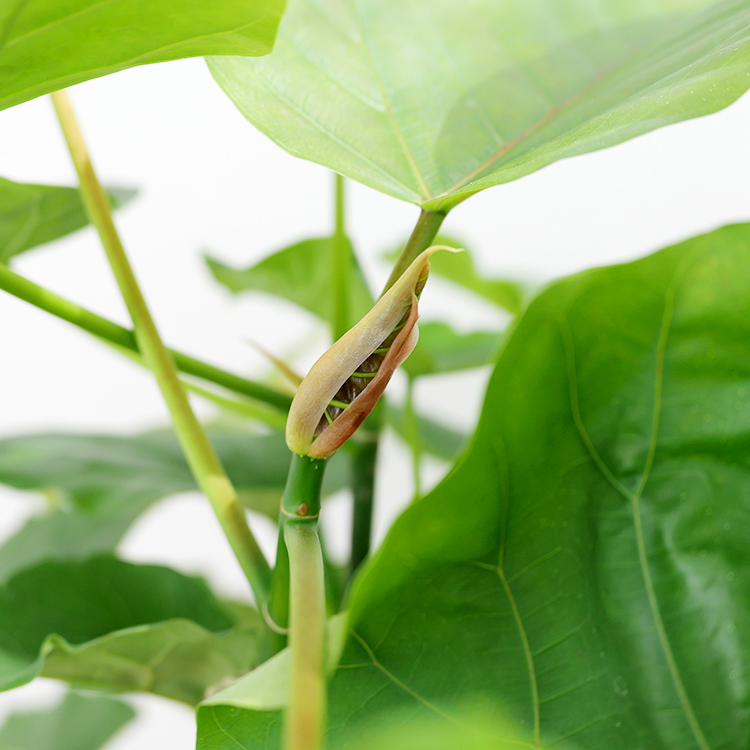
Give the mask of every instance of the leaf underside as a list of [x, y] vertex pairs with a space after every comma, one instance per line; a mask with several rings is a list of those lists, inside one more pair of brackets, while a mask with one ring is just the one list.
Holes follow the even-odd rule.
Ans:
[[554, 0], [473, 0], [467, 3], [429, 0], [290, 0], [273, 52], [264, 58], [211, 58], [208, 65], [218, 83], [253, 124], [292, 154], [312, 160], [392, 196], [443, 211], [482, 189], [521, 177], [558, 159], [607, 147], [664, 125], [716, 111], [738, 98], [750, 85], [750, 8], [745, 0], [660, 0], [648, 3], [624, 3], [619, 0], [576, 0], [562, 4]]

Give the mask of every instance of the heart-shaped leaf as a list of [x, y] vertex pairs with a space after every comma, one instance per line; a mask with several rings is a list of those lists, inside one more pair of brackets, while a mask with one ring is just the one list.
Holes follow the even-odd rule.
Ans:
[[[750, 720], [745, 701], [750, 650], [750, 467], [746, 455], [750, 428], [750, 366], [747, 355], [750, 308], [750, 225], [737, 225], [691, 240], [635, 263], [583, 273], [553, 285], [532, 302], [505, 347], [491, 381], [477, 434], [466, 457], [439, 487], [404, 513], [355, 585], [350, 602], [350, 636], [330, 688], [328, 749], [355, 746], [365, 727], [405, 710], [416, 721], [429, 716], [449, 733], [461, 718], [454, 707], [467, 702], [507, 713], [519, 726], [528, 747], [556, 747], [569, 741], [586, 750], [745, 750], [750, 742]], [[215, 734], [200, 750], [278, 748], [280, 711], [247, 711], [238, 699], [216, 707], [205, 716], [231, 736]]]
[[521, 177], [558, 159], [606, 147], [667, 124], [716, 111], [738, 98], [750, 85], [750, 8], [745, 0], [657, 0], [648, 3], [576, 0], [561, 5], [557, 0], [474, 0], [469, 3], [416, 0], [290, 0], [273, 52], [263, 59], [213, 58], [208, 62], [214, 76], [248, 120], [291, 153], [324, 165], [383, 192], [432, 209], [445, 210], [482, 189]]
[[263, 55], [270, 52], [284, 5], [283, 0], [217, 0], [209, 4], [198, 0], [120, 0], [116, 2], [100, 2], [96, 0], [11, 0], [0, 5], [0, 110], [76, 83], [137, 65], [205, 55]]
[[[62, 237], [87, 225], [89, 221], [78, 190], [74, 188], [20, 183], [0, 178], [0, 263], [7, 263], [12, 257], [30, 249]], [[107, 191], [113, 208], [119, 208], [135, 196], [137, 191], [112, 187]]]

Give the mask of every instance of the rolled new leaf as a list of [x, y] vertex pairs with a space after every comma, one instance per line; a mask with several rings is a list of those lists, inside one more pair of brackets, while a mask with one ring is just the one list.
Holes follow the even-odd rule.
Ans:
[[418, 300], [429, 273], [431, 255], [439, 249], [455, 250], [446, 246], [434, 246], [422, 252], [412, 263], [393, 286], [361, 321], [340, 338], [313, 366], [301, 384], [293, 401], [287, 422], [286, 435], [287, 444], [293, 452], [315, 458], [324, 458], [330, 455], [350, 437], [373, 409], [397, 367], [408, 357], [418, 341]]

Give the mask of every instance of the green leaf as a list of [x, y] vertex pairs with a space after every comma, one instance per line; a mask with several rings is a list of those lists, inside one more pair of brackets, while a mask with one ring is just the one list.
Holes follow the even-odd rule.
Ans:
[[[334, 252], [335, 238], [331, 237], [303, 241], [278, 251], [255, 265], [244, 269], [233, 269], [210, 257], [206, 259], [215, 278], [232, 292], [260, 291], [284, 298], [302, 307], [330, 324], [334, 322], [334, 300], [330, 288], [332, 256]], [[375, 304], [348, 238], [346, 239], [347, 251], [351, 264], [348, 276], [352, 286], [349, 292], [351, 303], [351, 326], [359, 321]]]
[[98, 750], [125, 725], [135, 717], [133, 709], [123, 702], [102, 696], [85, 696], [70, 692], [55, 706], [46, 710], [11, 714], [0, 729], [0, 750]]
[[[0, 178], [0, 263], [7, 263], [12, 257], [30, 249], [62, 237], [86, 226], [89, 221], [77, 188], [19, 183]], [[122, 188], [112, 188], [108, 192], [113, 208], [121, 207], [136, 195], [136, 191]]]
[[750, 8], [744, 0], [657, 0], [647, 3], [624, 3], [617, 0], [574, 0], [563, 7], [555, 0], [476, 0], [469, 5], [443, 0], [427, 4], [393, 0], [290, 0], [273, 52], [263, 59], [211, 58], [208, 63], [215, 78], [248, 120], [292, 154], [320, 163], [389, 195], [442, 211], [482, 189], [521, 177], [558, 159], [610, 146], [667, 124], [716, 111], [738, 98], [750, 85]]
[[[45, 514], [31, 518], [21, 530], [0, 548], [0, 582], [31, 564], [44, 559], [80, 559], [113, 549], [134, 520], [155, 501], [173, 494], [192, 491], [197, 487], [174, 434], [168, 429], [132, 436], [45, 434], [0, 439], [0, 482], [22, 490], [39, 490], [51, 493], [56, 508]], [[245, 506], [276, 519], [291, 457], [281, 434], [257, 435], [239, 429], [212, 428], [208, 434]], [[348, 458], [343, 453], [330, 462], [324, 489], [326, 495], [336, 492], [348, 483]]]
[[66, 680], [75, 685], [115, 690], [147, 691], [190, 703], [201, 701], [207, 688], [248, 671], [257, 657], [258, 617], [248, 608], [226, 608], [219, 603], [200, 580], [187, 577], [165, 567], [132, 564], [107, 557], [97, 557], [84, 561], [46, 562], [20, 572], [0, 588], [0, 689], [6, 690], [24, 684], [39, 675]]
[[[682, 243], [636, 263], [584, 273], [553, 285], [531, 304], [504, 349], [492, 379], [477, 434], [463, 461], [434, 492], [405, 511], [355, 585], [350, 600], [350, 636], [331, 686], [327, 746], [332, 750], [355, 744], [362, 724], [406, 710], [416, 719], [430, 715], [449, 733], [457, 717], [452, 706], [479, 699], [488, 709], [502, 707], [523, 731], [522, 739], [533, 747], [556, 747], [565, 740], [587, 750], [746, 750], [750, 741], [750, 720], [745, 701], [750, 643], [750, 464], [746, 458], [750, 428], [750, 367], [747, 350], [750, 303], [750, 225], [736, 225]], [[223, 727], [248, 750], [278, 746], [278, 712], [249, 712], [227, 704], [214, 709]], [[202, 750], [233, 746], [216, 735]]]
[[[493, 712], [477, 710], [473, 707], [460, 706], [452, 708], [451, 715], [457, 720], [447, 725], [437, 714], [427, 715], [415, 719], [412, 711], [406, 710], [395, 712], [361, 728], [357, 743], [358, 750], [458, 750], [518, 750], [535, 747], [520, 739], [523, 735], [512, 722], [500, 720]], [[566, 743], [556, 745], [557, 750], [565, 750], [571, 747]]]
[[15, 0], [4, 3], [0, 10], [0, 110], [76, 83], [137, 65], [205, 55], [262, 55], [270, 52], [284, 5], [283, 0], [219, 0], [210, 4], [195, 0], [180, 3], [173, 0], [121, 0], [115, 3], [104, 3], [93, 0]]
[[410, 377], [414, 378], [426, 375], [447, 373], [479, 367], [490, 363], [499, 345], [501, 334], [497, 332], [475, 332], [464, 334], [459, 333], [448, 324], [439, 322], [428, 322], [419, 324], [419, 343], [402, 367]]

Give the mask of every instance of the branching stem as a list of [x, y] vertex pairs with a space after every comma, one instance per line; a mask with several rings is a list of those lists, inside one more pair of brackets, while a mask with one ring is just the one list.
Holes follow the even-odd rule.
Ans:
[[226, 474], [190, 404], [178, 376], [177, 368], [169, 352], [163, 344], [139, 287], [114, 224], [108, 199], [97, 178], [67, 94], [61, 91], [51, 96], [79, 178], [82, 196], [90, 219], [97, 230], [134, 325], [134, 334], [138, 349], [154, 374], [169, 410], [176, 433], [191, 469], [200, 487], [209, 499], [231, 546], [259, 602], [266, 601], [270, 585], [270, 569], [249, 527], [235, 490]]

